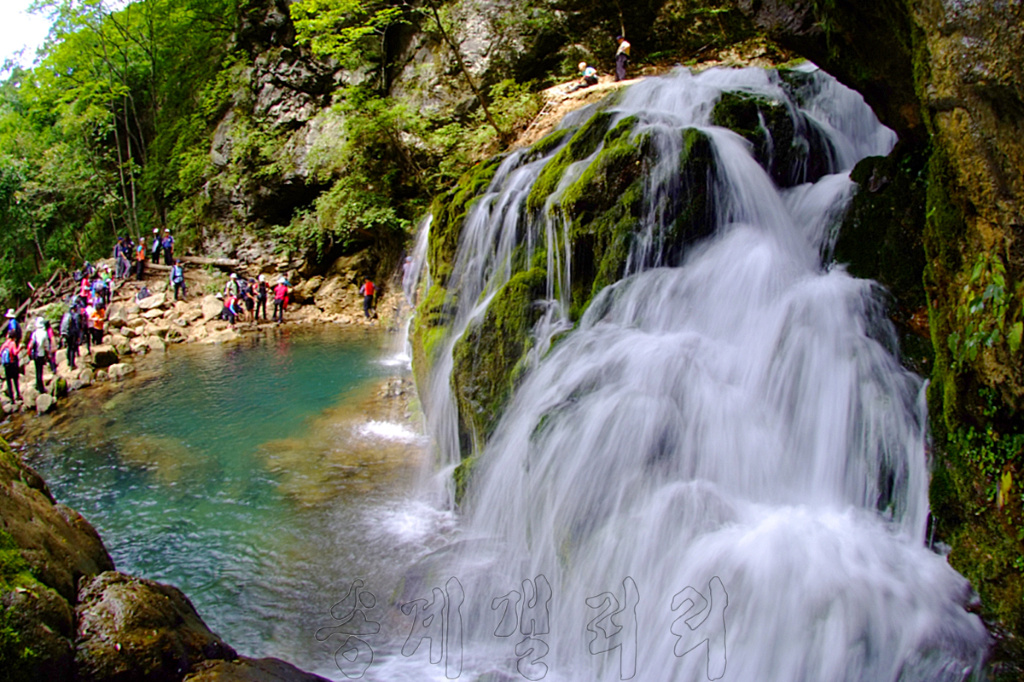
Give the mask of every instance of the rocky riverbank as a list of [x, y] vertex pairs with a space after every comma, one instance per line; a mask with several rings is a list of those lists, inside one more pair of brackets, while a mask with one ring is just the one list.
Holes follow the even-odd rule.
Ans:
[[[21, 401], [12, 400], [6, 394], [0, 395], [0, 406], [6, 414], [28, 412], [45, 413], [57, 408], [61, 399], [71, 393], [95, 384], [119, 380], [135, 371], [134, 359], [147, 354], [166, 352], [169, 346], [182, 343], [222, 344], [282, 326], [272, 321], [241, 321], [233, 325], [221, 319], [222, 301], [216, 295], [228, 279], [228, 272], [200, 268], [186, 271], [187, 297], [176, 301], [172, 289], [159, 271], [141, 281], [128, 279], [117, 282], [109, 307], [102, 342], [87, 349], [83, 343], [75, 368], [70, 367], [65, 349], [56, 350], [56, 372], [47, 366], [44, 371], [45, 393], [36, 391], [34, 372], [25, 350], [22, 354]], [[350, 259], [341, 259], [327, 274], [301, 280], [293, 287], [283, 326], [335, 324], [342, 325], [395, 327], [403, 303], [401, 293], [385, 286], [376, 303], [376, 316], [368, 320], [362, 310], [363, 298], [358, 292], [360, 280]], [[67, 303], [57, 300], [30, 310], [27, 316], [29, 324], [38, 317], [49, 319], [57, 325]], [[150, 296], [139, 299], [138, 294], [144, 285]], [[272, 313], [273, 301], [268, 301], [268, 313]]]

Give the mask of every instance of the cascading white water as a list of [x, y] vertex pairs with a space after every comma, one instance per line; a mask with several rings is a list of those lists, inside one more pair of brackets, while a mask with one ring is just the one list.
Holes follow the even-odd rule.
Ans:
[[[600, 293], [577, 326], [535, 364], [481, 455], [465, 507], [467, 539], [431, 562], [432, 575], [457, 577], [465, 598], [460, 614], [463, 660], [455, 671], [466, 679], [619, 680], [961, 680], [977, 672], [989, 639], [979, 619], [964, 609], [969, 584], [924, 545], [927, 510], [926, 416], [922, 379], [904, 370], [892, 353], [895, 342], [874, 284], [822, 264], [836, 220], [852, 190], [847, 174], [859, 158], [888, 152], [895, 140], [857, 95], [819, 73], [799, 104], [791, 103], [775, 73], [749, 69], [677, 74], [631, 87], [613, 108], [617, 117], [639, 116], [634, 135], [653, 131], [660, 161], [647, 178], [647, 196], [670, 195], [683, 130], [697, 126], [711, 141], [716, 159], [714, 234], [690, 247], [682, 262], [665, 263], [655, 255], [662, 208], [651, 206], [641, 222], [625, 279]], [[560, 229], [557, 214], [528, 225], [521, 204], [548, 157], [522, 164], [523, 153], [510, 156], [466, 221], [451, 282], [459, 284], [452, 336], [431, 383], [431, 428], [451, 462], [458, 457], [453, 399], [446, 395], [452, 345], [508, 279], [516, 234], [549, 241]], [[833, 174], [781, 191], [751, 155], [750, 144], [731, 131], [709, 125], [710, 109], [723, 91], [750, 92], [784, 103], [828, 139]], [[540, 348], [565, 326], [566, 255], [549, 248], [550, 313], [535, 330]], [[582, 111], [564, 124], [577, 126], [588, 113]], [[540, 602], [523, 608], [535, 590]]]

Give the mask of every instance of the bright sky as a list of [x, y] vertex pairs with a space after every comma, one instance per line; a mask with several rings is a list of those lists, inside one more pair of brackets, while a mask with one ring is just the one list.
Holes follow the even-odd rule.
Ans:
[[34, 60], [36, 48], [42, 44], [49, 30], [49, 22], [45, 17], [27, 14], [27, 9], [33, 0], [1, 0], [0, 5], [0, 64], [24, 48], [24, 52], [18, 60], [24, 66], [30, 66]]

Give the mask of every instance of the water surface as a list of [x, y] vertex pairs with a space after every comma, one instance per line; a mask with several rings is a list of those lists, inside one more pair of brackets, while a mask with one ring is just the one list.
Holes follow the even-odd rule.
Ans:
[[30, 463], [42, 472], [57, 499], [81, 511], [99, 530], [119, 570], [180, 587], [212, 628], [246, 656], [278, 656], [309, 669], [327, 665], [334, 653], [314, 637], [317, 626], [331, 623], [329, 611], [353, 579], [372, 573], [380, 581], [421, 551], [430, 537], [421, 519], [435, 514], [410, 499], [421, 461], [422, 440], [405, 423], [404, 406], [378, 398], [380, 381], [400, 370], [381, 362], [381, 338], [374, 333], [325, 331], [279, 334], [230, 346], [175, 347], [164, 357], [140, 361], [138, 375], [125, 384], [84, 391], [69, 413], [53, 421], [47, 438], [30, 448]]

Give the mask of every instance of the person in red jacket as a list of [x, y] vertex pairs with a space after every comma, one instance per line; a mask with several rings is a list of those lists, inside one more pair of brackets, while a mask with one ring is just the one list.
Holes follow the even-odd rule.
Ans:
[[373, 301], [375, 293], [375, 287], [372, 281], [368, 277], [360, 288], [358, 292], [364, 296], [364, 301], [363, 305], [364, 309], [364, 314], [368, 320], [371, 316], [370, 312], [373, 305]]

